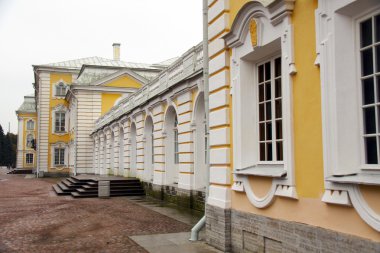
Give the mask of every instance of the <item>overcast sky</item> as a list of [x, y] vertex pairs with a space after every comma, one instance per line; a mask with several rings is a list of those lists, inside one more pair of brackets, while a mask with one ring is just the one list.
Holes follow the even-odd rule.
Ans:
[[121, 43], [121, 60], [133, 62], [153, 63], [162, 61], [180, 55], [202, 40], [202, 0], [52, 0], [0, 0], [0, 124], [4, 127], [4, 132], [8, 132], [8, 122], [11, 122], [11, 132], [17, 133], [17, 119], [15, 112], [22, 103], [24, 95], [33, 93], [32, 83], [34, 82], [31, 64], [42, 64], [93, 56], [112, 58], [112, 43], [117, 42]]

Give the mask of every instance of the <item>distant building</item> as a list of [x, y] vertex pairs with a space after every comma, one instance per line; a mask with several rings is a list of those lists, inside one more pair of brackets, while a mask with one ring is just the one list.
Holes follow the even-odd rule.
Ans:
[[16, 168], [23, 169], [28, 169], [32, 170], [36, 168], [36, 162], [35, 141], [37, 137], [37, 116], [35, 104], [35, 98], [33, 94], [32, 95], [24, 96], [24, 101], [23, 103], [16, 112], [18, 120], [18, 132], [17, 149]]

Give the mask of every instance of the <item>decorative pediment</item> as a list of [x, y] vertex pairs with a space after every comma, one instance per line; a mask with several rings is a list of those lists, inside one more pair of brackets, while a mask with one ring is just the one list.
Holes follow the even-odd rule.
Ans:
[[272, 25], [275, 26], [282, 22], [284, 19], [292, 14], [294, 7], [294, 0], [278, 0], [271, 2], [268, 6], [264, 6], [261, 2], [255, 1], [251, 1], [244, 5], [238, 13], [231, 27], [231, 31], [224, 36], [227, 46], [231, 48], [240, 46], [240, 45], [244, 44], [247, 35], [250, 33], [253, 46], [260, 46], [260, 37], [261, 29], [263, 29], [262, 24], [259, 20], [264, 17], [269, 20]]

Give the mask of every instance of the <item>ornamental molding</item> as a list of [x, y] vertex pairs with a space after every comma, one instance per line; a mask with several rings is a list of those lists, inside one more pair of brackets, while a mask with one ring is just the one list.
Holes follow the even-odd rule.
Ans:
[[230, 32], [223, 36], [226, 42], [226, 45], [231, 48], [239, 46], [243, 44], [248, 33], [251, 27], [252, 20], [256, 21], [256, 33], [257, 38], [256, 45], [260, 45], [262, 26], [261, 22], [258, 20], [262, 17], [266, 17], [270, 21], [273, 26], [275, 26], [282, 22], [285, 18], [290, 16], [293, 12], [295, 0], [277, 0], [271, 4], [266, 7], [264, 7], [262, 3], [255, 1], [249, 2], [242, 7], [238, 13], [232, 25]]

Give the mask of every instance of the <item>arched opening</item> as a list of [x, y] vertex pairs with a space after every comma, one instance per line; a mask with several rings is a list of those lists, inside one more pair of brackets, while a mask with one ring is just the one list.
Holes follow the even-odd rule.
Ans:
[[154, 165], [154, 148], [153, 139], [154, 141], [153, 134], [153, 129], [154, 129], [152, 117], [148, 116], [145, 121], [145, 127], [144, 131], [145, 139], [144, 160], [144, 177], [147, 182], [149, 182], [153, 181]]
[[112, 174], [114, 174], [114, 135], [113, 131], [111, 131], [110, 138], [110, 147], [109, 145], [110, 151], [110, 157], [109, 164], [108, 169], [109, 167], [109, 172], [107, 173]]
[[178, 166], [179, 162], [178, 139], [178, 120], [176, 112], [174, 107], [169, 107], [166, 113], [165, 120], [165, 130], [166, 134], [165, 143], [165, 177], [167, 185], [174, 184], [178, 184], [178, 173], [179, 175]]
[[132, 177], [136, 177], [136, 157], [137, 153], [136, 144], [137, 146], [136, 139], [136, 127], [135, 123], [132, 123], [131, 126], [130, 134], [131, 138], [130, 147], [130, 169], [129, 176]]
[[120, 127], [119, 132], [119, 173], [117, 174], [121, 175], [124, 175], [124, 131], [123, 127]]
[[102, 175], [106, 174], [107, 169], [106, 160], [106, 138], [105, 136], [103, 137], [104, 139], [102, 147], [102, 155], [103, 153], [102, 162], [102, 167], [101, 174], [104, 174]]
[[194, 121], [195, 125], [194, 142], [194, 152], [195, 158], [194, 163], [195, 161], [194, 172], [194, 189], [198, 189], [206, 187], [206, 172], [207, 174], [206, 165], [207, 148], [206, 131], [205, 113], [204, 96], [202, 92], [198, 97], [194, 111]]

